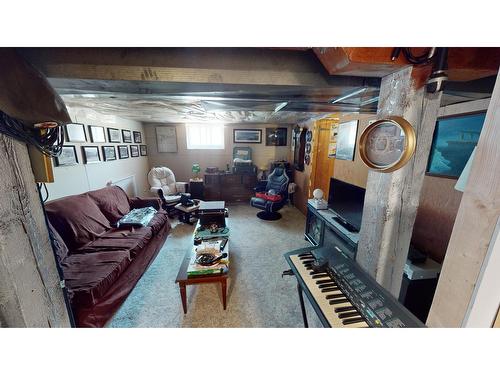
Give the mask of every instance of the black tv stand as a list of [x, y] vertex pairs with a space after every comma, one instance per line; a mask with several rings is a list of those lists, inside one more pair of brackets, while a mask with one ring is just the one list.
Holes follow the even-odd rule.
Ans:
[[340, 216], [339, 220], [334, 219], [339, 215], [332, 209], [318, 210], [308, 203], [307, 218], [305, 232], [305, 239], [310, 242], [313, 246], [326, 245], [339, 249], [351, 259], [355, 259], [356, 252], [359, 239], [359, 233], [354, 232], [345, 227], [345, 221]]
[[358, 229], [346, 221], [341, 218], [337, 216], [332, 216], [332, 219], [341, 225], [345, 228], [350, 232], [354, 233], [358, 233], [359, 231]]

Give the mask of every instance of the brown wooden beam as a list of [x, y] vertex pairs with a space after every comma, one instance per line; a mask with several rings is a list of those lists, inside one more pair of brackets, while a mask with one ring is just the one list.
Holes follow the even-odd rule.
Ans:
[[[354, 48], [348, 47], [331, 47], [329, 48], [313, 48], [314, 52], [329, 74], [374, 77], [382, 77], [398, 70], [402, 67], [410, 64], [401, 53], [395, 61], [391, 61], [392, 47], [358, 47]], [[500, 62], [500, 48], [485, 48], [473, 47], [469, 48], [451, 47], [448, 52], [448, 75], [450, 80], [459, 81], [467, 81], [487, 77], [497, 73]], [[415, 48], [415, 54], [420, 54], [425, 48]]]

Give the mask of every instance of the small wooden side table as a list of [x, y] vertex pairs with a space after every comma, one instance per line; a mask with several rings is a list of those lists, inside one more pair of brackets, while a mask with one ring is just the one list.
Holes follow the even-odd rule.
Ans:
[[189, 285], [207, 283], [220, 283], [221, 285], [223, 307], [226, 311], [227, 280], [228, 274], [204, 275], [193, 277], [188, 277], [187, 270], [189, 263], [191, 259], [192, 252], [188, 251], [186, 256], [180, 268], [177, 276], [176, 281], [179, 285], [184, 314], [188, 313], [187, 312], [187, 303], [186, 286]]
[[204, 200], [204, 183], [203, 179], [190, 179], [189, 184], [189, 191], [191, 195], [191, 198], [194, 199]]

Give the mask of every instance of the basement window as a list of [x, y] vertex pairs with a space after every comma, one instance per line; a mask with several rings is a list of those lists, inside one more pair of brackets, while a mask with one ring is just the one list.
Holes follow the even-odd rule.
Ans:
[[186, 124], [186, 131], [187, 149], [224, 149], [224, 124]]

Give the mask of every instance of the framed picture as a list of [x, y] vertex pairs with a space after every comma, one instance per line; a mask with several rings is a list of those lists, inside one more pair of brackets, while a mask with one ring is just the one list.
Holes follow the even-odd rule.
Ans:
[[266, 146], [286, 146], [287, 144], [287, 128], [266, 128]]
[[89, 125], [89, 129], [90, 137], [92, 143], [105, 143], [106, 141], [104, 129], [104, 127]]
[[357, 136], [358, 120], [354, 120], [343, 123], [340, 123], [338, 127], [337, 137], [335, 158], [342, 160], [354, 160], [354, 155]]
[[141, 132], [137, 131], [133, 131], [133, 135], [134, 143], [142, 143], [142, 136]]
[[123, 145], [119, 145], [121, 146], [118, 146], [118, 155], [120, 159], [124, 159], [129, 158], [128, 146]]
[[55, 162], [56, 166], [68, 166], [78, 164], [78, 160], [75, 146], [63, 146], [62, 149], [61, 155], [55, 158]]
[[157, 144], [158, 152], [162, 153], [173, 152], [177, 152], [178, 148], [177, 147], [176, 126], [160, 126], [156, 128]]
[[107, 128], [108, 136], [110, 144], [111, 143], [120, 143], [121, 141], [121, 139], [120, 130], [115, 128]]
[[86, 164], [97, 163], [101, 161], [99, 153], [99, 148], [96, 146], [82, 146], [82, 152], [85, 165]]
[[115, 160], [117, 159], [115, 146], [102, 146], [102, 150], [103, 156], [104, 161], [110, 161]]
[[131, 157], [139, 157], [139, 146], [137, 145], [130, 145], [130, 151]]
[[72, 142], [86, 142], [87, 140], [85, 131], [85, 127], [83, 124], [77, 123], [71, 123], [65, 125], [67, 141]]
[[474, 149], [477, 144], [485, 118], [486, 112], [468, 115], [451, 117], [438, 119], [434, 132], [432, 145], [429, 156], [426, 174], [451, 178], [458, 178], [462, 172]]
[[147, 146], [145, 145], [140, 145], [140, 155], [143, 156], [147, 156]]
[[132, 143], [132, 134], [130, 130], [126, 130], [122, 129], [122, 135], [124, 144], [125, 143]]
[[262, 143], [262, 130], [260, 129], [233, 129], [233, 143]]

